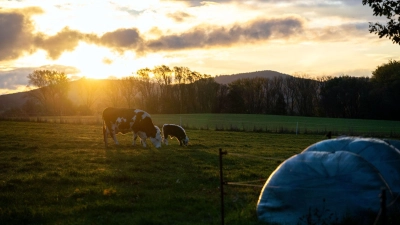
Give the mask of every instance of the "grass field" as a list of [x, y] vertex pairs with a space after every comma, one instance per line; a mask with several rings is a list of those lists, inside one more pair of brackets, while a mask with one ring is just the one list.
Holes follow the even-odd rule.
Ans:
[[[220, 224], [220, 199], [218, 149], [221, 148], [229, 153], [224, 158], [224, 179], [229, 182], [238, 182], [260, 180], [258, 184], [262, 186], [273, 170], [285, 159], [300, 152], [309, 145], [324, 139], [324, 135], [315, 135], [217, 131], [213, 130], [187, 130], [190, 140], [189, 147], [180, 147], [177, 141], [171, 140], [169, 145], [156, 150], [149, 142], [149, 147], [131, 146], [131, 135], [118, 135], [121, 145], [117, 146], [111, 144], [109, 148], [105, 149], [100, 125], [43, 123], [0, 121], [0, 218], [1, 224], [184, 224]], [[261, 187], [228, 186], [225, 189], [225, 224], [262, 224], [257, 221], [256, 206]]]
[[[161, 126], [166, 123], [172, 123], [181, 125], [187, 129], [215, 130], [234, 131], [251, 131], [271, 133], [304, 134], [326, 134], [329, 130], [335, 135], [356, 135], [380, 137], [389, 137], [400, 138], [400, 121], [371, 120], [353, 119], [330, 118], [312, 117], [285, 116], [271, 115], [243, 114], [153, 114], [152, 117], [157, 126]], [[7, 118], [13, 120], [17, 120], [58, 123], [95, 124], [100, 125], [102, 122], [101, 115], [96, 116], [53, 117]]]

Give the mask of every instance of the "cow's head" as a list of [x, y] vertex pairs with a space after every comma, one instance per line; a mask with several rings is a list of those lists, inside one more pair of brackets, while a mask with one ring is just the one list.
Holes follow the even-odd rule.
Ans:
[[162, 139], [161, 136], [161, 131], [158, 126], [154, 126], [156, 130], [156, 132], [155, 137], [150, 137], [150, 140], [152, 143], [156, 148], [160, 148], [161, 146]]
[[182, 141], [183, 145], [187, 146], [189, 141], [189, 138], [186, 136]]

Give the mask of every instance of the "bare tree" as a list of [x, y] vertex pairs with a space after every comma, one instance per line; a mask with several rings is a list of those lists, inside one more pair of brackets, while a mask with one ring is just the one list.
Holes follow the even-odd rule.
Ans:
[[62, 115], [63, 111], [63, 104], [61, 104], [67, 100], [68, 89], [69, 87], [69, 80], [67, 76], [64, 72], [53, 71], [49, 70], [36, 70], [27, 76], [29, 80], [27, 86], [31, 88], [34, 87], [38, 89], [28, 92], [28, 96], [36, 100], [44, 107], [44, 111], [53, 115]]
[[135, 104], [135, 98], [137, 94], [137, 86], [136, 88], [137, 80], [132, 76], [128, 76], [130, 77], [126, 77], [122, 78], [120, 83], [119, 83], [122, 96], [125, 100], [128, 108], [133, 108], [133, 107]]
[[104, 88], [105, 92], [106, 100], [108, 105], [110, 105], [114, 107], [120, 107], [122, 104], [122, 100], [123, 98], [120, 90], [120, 86], [119, 82], [121, 82], [120, 80], [114, 79], [112, 80], [108, 80], [107, 86]]
[[167, 66], [163, 65], [161, 66], [157, 66], [153, 69], [153, 73], [156, 80], [159, 86], [160, 94], [160, 98], [161, 100], [159, 105], [159, 109], [164, 112], [166, 112], [172, 110], [172, 107], [171, 102], [173, 98], [171, 96], [170, 86], [173, 81], [172, 72], [172, 70]]
[[78, 91], [79, 96], [81, 103], [82, 106], [87, 110], [91, 112], [93, 112], [93, 106], [95, 102], [99, 99], [99, 95], [98, 92], [100, 87], [98, 83], [94, 80], [83, 77], [79, 80]]
[[167, 66], [163, 65], [161, 66], [156, 66], [153, 70], [154, 75], [157, 82], [160, 86], [164, 86], [169, 85], [171, 84], [173, 80], [172, 77], [172, 70]]
[[150, 73], [153, 72], [148, 68], [143, 68], [145, 69], [140, 69], [135, 73], [138, 75], [137, 80], [137, 86], [138, 90], [140, 93], [141, 100], [141, 104], [144, 109], [145, 107], [147, 111], [154, 111], [157, 104], [158, 94], [156, 88], [155, 90], [155, 85], [150, 77]]

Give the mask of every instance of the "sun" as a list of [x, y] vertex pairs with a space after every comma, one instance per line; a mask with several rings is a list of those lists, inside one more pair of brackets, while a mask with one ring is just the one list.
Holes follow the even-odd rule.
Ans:
[[[156, 53], [138, 56], [132, 51], [126, 51], [123, 53], [114, 52], [109, 49], [85, 43], [80, 43], [73, 52], [64, 52], [62, 56], [57, 60], [57, 64], [72, 66], [77, 68], [80, 72], [75, 75], [89, 78], [100, 79], [105, 79], [110, 77], [119, 78], [130, 76], [134, 76], [139, 69], [147, 68], [152, 69], [156, 66], [164, 65], [168, 65], [175, 62], [176, 59], [167, 56], [161, 53]], [[152, 72], [148, 75], [152, 76]]]
[[117, 58], [122, 56], [117, 56], [112, 52], [108, 49], [101, 47], [85, 43], [80, 43], [73, 52], [64, 52], [62, 56], [56, 62], [64, 65], [68, 65], [76, 67], [80, 72], [77, 76], [83, 76], [88, 78], [103, 79], [110, 77], [117, 77], [128, 76], [132, 73], [127, 66], [123, 66], [119, 65]]

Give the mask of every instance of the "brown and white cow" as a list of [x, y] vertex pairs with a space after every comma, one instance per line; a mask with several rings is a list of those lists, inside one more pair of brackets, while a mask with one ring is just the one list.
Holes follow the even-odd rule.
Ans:
[[107, 138], [109, 134], [113, 138], [114, 142], [118, 145], [119, 143], [116, 137], [116, 134], [120, 133], [124, 134], [129, 132], [133, 132], [133, 141], [132, 145], [135, 145], [135, 141], [138, 135], [141, 139], [142, 146], [146, 148], [146, 139], [149, 138], [153, 145], [157, 148], [161, 147], [161, 132], [159, 128], [153, 124], [152, 120], [149, 114], [144, 111], [139, 109], [119, 108], [107, 107], [103, 112], [102, 119], [103, 117], [103, 133], [105, 145], [107, 148]]
[[183, 145], [187, 146], [189, 141], [189, 139], [185, 131], [181, 126], [173, 124], [164, 124], [162, 128], [163, 136], [163, 141], [167, 146], [168, 144], [168, 137], [169, 135], [171, 139], [175, 137], [179, 142], [181, 147]]

